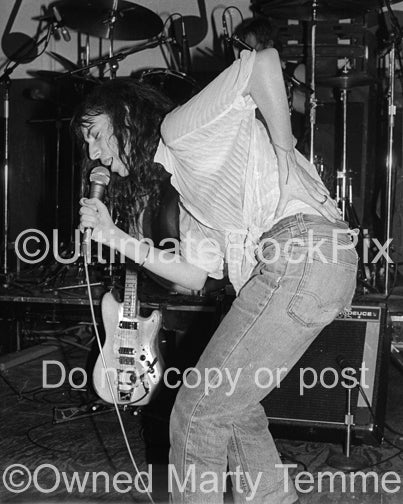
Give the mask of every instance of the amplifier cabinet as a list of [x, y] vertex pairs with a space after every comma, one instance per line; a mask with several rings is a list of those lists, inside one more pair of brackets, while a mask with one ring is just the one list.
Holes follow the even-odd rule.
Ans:
[[[386, 329], [386, 309], [384, 304], [354, 304], [351, 309], [340, 314], [337, 319], [323, 330], [294, 367], [279, 384], [262, 402], [269, 420], [270, 429], [274, 436], [295, 439], [308, 439], [339, 442], [344, 439], [346, 430], [345, 419], [347, 404], [347, 391], [351, 389], [351, 410], [354, 420], [352, 431], [352, 443], [377, 444], [382, 440], [384, 424], [387, 393], [387, 373], [390, 356], [390, 342]], [[357, 385], [360, 384], [371, 406], [371, 413]], [[354, 369], [347, 373], [346, 366]]]

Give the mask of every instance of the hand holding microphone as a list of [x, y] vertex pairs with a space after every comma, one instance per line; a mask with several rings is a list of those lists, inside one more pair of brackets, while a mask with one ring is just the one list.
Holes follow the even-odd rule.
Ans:
[[114, 226], [113, 222], [106, 207], [102, 202], [105, 188], [109, 183], [110, 177], [109, 170], [103, 166], [98, 166], [91, 171], [90, 178], [90, 190], [89, 199], [82, 198], [80, 201], [81, 206], [80, 213], [80, 228], [84, 233], [81, 250], [83, 256], [89, 259], [91, 247], [90, 248], [91, 238], [97, 241], [102, 241], [102, 236], [106, 237]]

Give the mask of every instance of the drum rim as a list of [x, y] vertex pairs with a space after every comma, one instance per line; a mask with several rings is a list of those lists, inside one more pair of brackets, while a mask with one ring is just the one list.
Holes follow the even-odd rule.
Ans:
[[198, 88], [200, 87], [195, 79], [186, 73], [170, 69], [168, 68], [156, 67], [154, 68], [148, 68], [141, 71], [139, 79], [141, 80], [142, 79], [144, 75], [146, 75], [154, 73], [161, 73], [174, 76], [174, 77], [178, 77], [184, 79], [182, 80], [187, 80], [193, 84], [195, 84], [195, 87]]

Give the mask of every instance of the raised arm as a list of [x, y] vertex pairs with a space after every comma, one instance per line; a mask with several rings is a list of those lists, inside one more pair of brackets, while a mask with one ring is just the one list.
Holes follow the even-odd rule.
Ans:
[[294, 147], [288, 104], [279, 56], [277, 51], [271, 47], [256, 54], [254, 65], [247, 92], [249, 92], [266, 121], [271, 139], [278, 159], [279, 171], [280, 197], [276, 211], [275, 218], [280, 218], [284, 211], [289, 200], [296, 199], [303, 201], [318, 211], [331, 222], [341, 217], [335, 203], [330, 197], [329, 192], [320, 179], [313, 178], [307, 171], [297, 166]]

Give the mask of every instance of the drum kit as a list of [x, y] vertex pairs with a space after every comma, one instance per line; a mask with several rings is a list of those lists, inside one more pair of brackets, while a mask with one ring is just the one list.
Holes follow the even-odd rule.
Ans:
[[[342, 147], [341, 166], [337, 171], [336, 198], [342, 213], [343, 218], [353, 226], [360, 227], [353, 205], [352, 182], [352, 170], [347, 167], [347, 120], [348, 94], [353, 88], [372, 85], [377, 83], [377, 79], [373, 76], [362, 72], [350, 71], [348, 67], [348, 60], [338, 75], [316, 76], [316, 67], [317, 26], [319, 21], [327, 21], [357, 18], [377, 9], [383, 9], [389, 17], [391, 27], [386, 47], [382, 57], [388, 56], [387, 61], [389, 68], [387, 77], [388, 101], [387, 108], [388, 126], [386, 174], [385, 213], [385, 226], [384, 241], [387, 245], [391, 242], [393, 187], [393, 155], [394, 121], [396, 113], [395, 98], [395, 74], [396, 58], [399, 54], [403, 32], [391, 6], [399, 0], [252, 0], [254, 11], [269, 17], [281, 19], [294, 19], [309, 22], [310, 30], [310, 39], [308, 60], [311, 72], [309, 84], [311, 89], [309, 98], [310, 148], [310, 161], [315, 164], [315, 148], [316, 108], [318, 104], [316, 97], [317, 85], [338, 90], [342, 109]], [[389, 261], [385, 261], [382, 283], [386, 295], [390, 294], [391, 282], [391, 274]], [[365, 287], [366, 278], [363, 282]]]
[[[47, 27], [45, 36], [37, 40], [36, 45], [45, 44], [45, 50], [51, 36], [67, 41], [71, 40], [70, 29], [78, 32], [79, 45], [81, 45], [81, 36], [85, 36], [85, 46], [81, 52], [86, 56], [77, 64], [57, 53], [50, 51], [46, 53], [61, 65], [65, 71], [55, 71], [39, 70], [26, 72], [45, 84], [31, 92], [33, 99], [42, 99], [54, 104], [57, 117], [48, 119], [32, 119], [29, 123], [53, 122], [56, 126], [56, 180], [54, 189], [55, 199], [55, 229], [59, 226], [59, 187], [60, 123], [71, 115], [72, 107], [91, 89], [104, 78], [104, 69], [108, 64], [110, 79], [117, 76], [118, 62], [131, 55], [149, 48], [165, 45], [175, 69], [163, 68], [155, 68], [143, 71], [132, 76], [157, 87], [171, 98], [174, 103], [180, 104], [187, 100], [200, 89], [197, 82], [183, 71], [189, 64], [189, 49], [182, 15], [182, 33], [179, 41], [174, 37], [168, 37], [163, 33], [166, 26], [159, 15], [147, 8], [125, 0], [59, 0], [50, 4], [43, 14], [32, 19], [39, 22], [41, 28], [44, 22]], [[15, 58], [11, 58], [0, 80], [5, 90], [3, 96], [5, 116], [4, 132], [3, 195], [3, 212], [2, 261], [0, 275], [6, 285], [9, 272], [7, 252], [9, 245], [9, 129], [9, 96], [10, 76], [17, 65], [28, 62], [22, 58], [18, 59], [18, 50]], [[95, 60], [91, 60], [90, 51], [90, 36], [100, 39], [100, 53], [102, 46], [102, 41], [106, 39], [108, 46], [108, 56], [102, 56]], [[126, 50], [115, 52], [114, 41], [143, 41]], [[99, 77], [92, 76], [88, 70], [93, 67], [99, 69]], [[178, 52], [186, 52], [178, 64], [176, 60]], [[172, 45], [176, 50], [176, 55], [172, 49]]]

